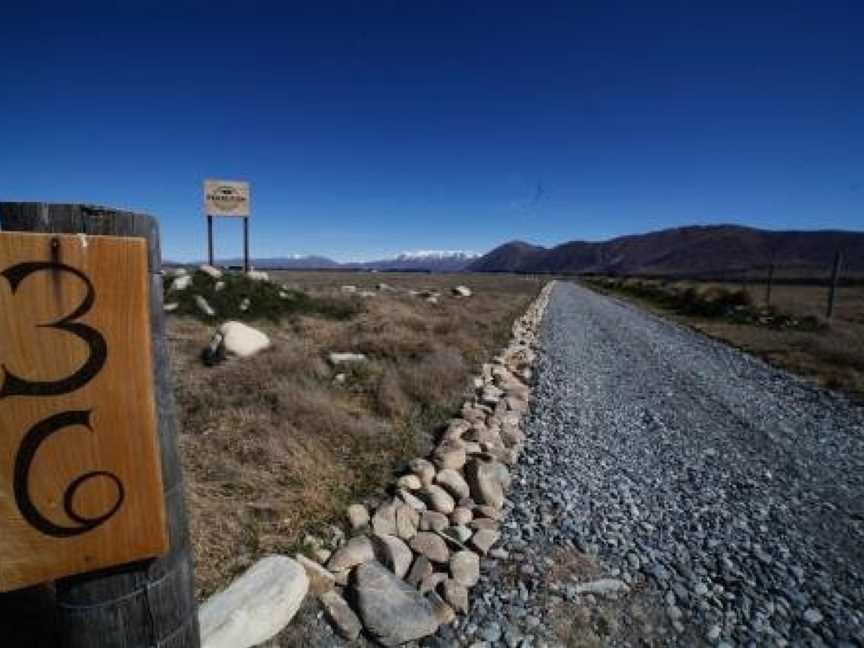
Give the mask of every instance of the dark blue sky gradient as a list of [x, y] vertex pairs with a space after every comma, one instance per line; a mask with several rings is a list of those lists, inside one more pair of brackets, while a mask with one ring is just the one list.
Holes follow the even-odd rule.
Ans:
[[[254, 254], [321, 253], [340, 259], [371, 258], [411, 249], [488, 249], [513, 237], [548, 245], [572, 239], [595, 239], [683, 224], [733, 222], [772, 228], [864, 228], [864, 2], [750, 3], [588, 3], [536, 4], [414, 2], [317, 4], [116, 2], [110, 3], [6, 3], [0, 11], [0, 199], [95, 202], [147, 211], [161, 217], [166, 256], [179, 259], [201, 258], [205, 254], [200, 182], [205, 177], [245, 178], [253, 182], [253, 250]], [[216, 230], [220, 255], [239, 252], [239, 223], [220, 221]]]

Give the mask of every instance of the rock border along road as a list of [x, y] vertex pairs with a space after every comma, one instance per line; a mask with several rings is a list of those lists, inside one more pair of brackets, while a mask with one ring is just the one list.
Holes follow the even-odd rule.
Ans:
[[[482, 557], [499, 555], [501, 509], [510, 486], [510, 468], [518, 461], [525, 439], [521, 424], [529, 409], [537, 330], [555, 282], [545, 284], [524, 314], [513, 323], [510, 343], [471, 380], [472, 393], [461, 408], [460, 415], [449, 420], [429, 458], [413, 458], [386, 497], [349, 505], [345, 514], [353, 537], [345, 542], [344, 533], [335, 533], [329, 550], [320, 539], [306, 537], [317, 563], [299, 554], [295, 559], [303, 566], [333, 627], [310, 617], [312, 605], [302, 611], [298, 622], [275, 639], [276, 645], [332, 646], [341, 644], [334, 631], [347, 641], [365, 644], [370, 640], [386, 646], [416, 644], [417, 640], [437, 642], [436, 631], [452, 635], [451, 624], [456, 628], [470, 608], [470, 591], [479, 581]], [[470, 289], [457, 286], [458, 298], [469, 297]]]
[[553, 291], [541, 329], [532, 412], [526, 427], [527, 439], [505, 507], [501, 559], [490, 561], [472, 595], [472, 610], [466, 621], [439, 631], [436, 645], [561, 645], [566, 634], [577, 645], [864, 646], [864, 410], [843, 397], [814, 387], [721, 343], [575, 284], [559, 282]]

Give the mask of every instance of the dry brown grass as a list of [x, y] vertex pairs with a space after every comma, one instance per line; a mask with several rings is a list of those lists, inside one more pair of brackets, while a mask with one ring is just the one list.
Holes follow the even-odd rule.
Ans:
[[[510, 276], [353, 274], [347, 273], [280, 273], [277, 279], [311, 294], [353, 300], [338, 293], [342, 283], [368, 287], [383, 281], [399, 289], [362, 301], [361, 313], [349, 320], [339, 321], [303, 316], [277, 323], [255, 323], [272, 337], [274, 347], [256, 357], [207, 368], [200, 363], [199, 354], [212, 332], [209, 326], [188, 318], [169, 318], [169, 335], [182, 429], [180, 441], [186, 474], [199, 594], [206, 595], [221, 587], [263, 553], [297, 551], [306, 533], [319, 533], [327, 524], [341, 524], [344, 509], [351, 501], [376, 493], [390, 483], [396, 470], [406, 461], [430, 447], [434, 430], [460, 406], [471, 373], [506, 343], [512, 321], [538, 292], [541, 284]], [[350, 368], [333, 369], [325, 359], [330, 351], [365, 352], [370, 361]], [[441, 303], [434, 305], [404, 292], [408, 289], [442, 291]], [[456, 283], [470, 285], [476, 295], [459, 301], [445, 294]], [[334, 375], [345, 372], [345, 382], [336, 384]]]
[[[838, 287], [833, 318], [829, 321], [825, 319], [827, 288], [823, 286], [782, 284], [773, 286], [771, 304], [778, 312], [801, 318], [812, 317], [824, 326], [819, 330], [809, 331], [779, 329], [682, 315], [659, 309], [644, 300], [626, 297], [653, 310], [761, 357], [771, 363], [799, 374], [822, 386], [844, 391], [857, 398], [864, 398], [864, 285]], [[695, 287], [702, 292], [721, 287], [736, 290], [743, 287], [739, 284], [701, 283], [692, 282], [675, 282], [678, 287]], [[755, 306], [763, 305], [765, 301], [765, 284], [751, 283], [744, 286]]]

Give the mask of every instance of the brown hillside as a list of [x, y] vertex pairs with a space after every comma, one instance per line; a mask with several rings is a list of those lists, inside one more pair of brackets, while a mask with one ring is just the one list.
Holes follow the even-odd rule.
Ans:
[[777, 268], [805, 276], [824, 274], [830, 266], [837, 250], [844, 252], [844, 267], [848, 272], [864, 273], [864, 233], [840, 231], [770, 231], [731, 225], [686, 227], [622, 237], [603, 242], [572, 241], [550, 249], [542, 248], [519, 242], [505, 244], [476, 261], [469, 269], [476, 271], [554, 272], [677, 275], [727, 275], [765, 269], [772, 260]]

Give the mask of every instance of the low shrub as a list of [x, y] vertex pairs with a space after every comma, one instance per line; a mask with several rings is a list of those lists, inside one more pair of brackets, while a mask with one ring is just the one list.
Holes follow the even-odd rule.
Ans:
[[633, 279], [591, 278], [585, 282], [600, 289], [619, 293], [648, 301], [662, 308], [674, 311], [684, 315], [708, 319], [723, 319], [737, 323], [805, 331], [819, 331], [825, 328], [824, 322], [819, 318], [811, 316], [797, 318], [771, 309], [756, 307], [749, 292], [743, 288], [731, 289], [719, 286], [683, 286], [672, 283], [667, 280], [653, 281]]
[[[191, 276], [191, 285], [181, 290], [173, 289], [174, 276], [166, 275], [163, 280], [166, 303], [177, 303], [174, 314], [190, 316], [205, 322], [229, 319], [250, 321], [263, 319], [278, 322], [287, 317], [298, 315], [312, 315], [337, 320], [349, 319], [361, 311], [361, 300], [354, 298], [314, 297], [295, 289], [286, 289], [271, 281], [250, 279], [243, 273], [225, 273], [219, 280], [201, 271], [196, 271]], [[196, 303], [196, 296], [203, 297], [215, 312], [216, 316], [208, 316]], [[243, 308], [244, 301], [248, 303], [248, 308]]]

